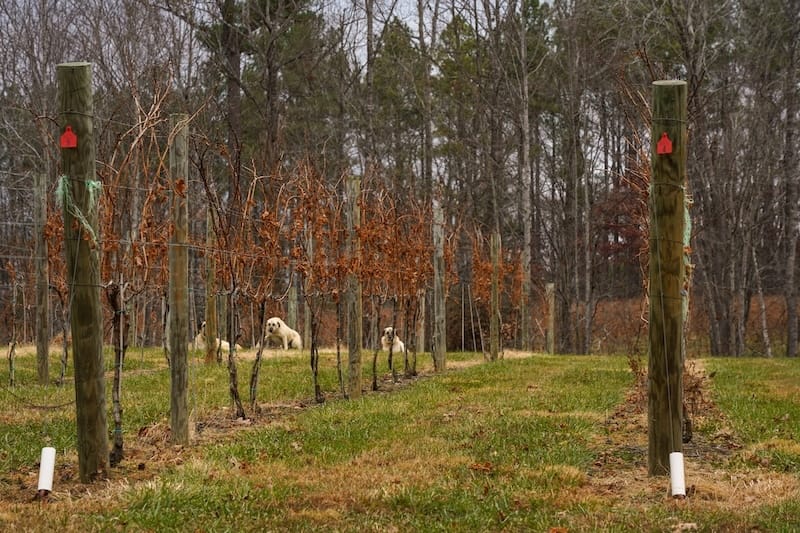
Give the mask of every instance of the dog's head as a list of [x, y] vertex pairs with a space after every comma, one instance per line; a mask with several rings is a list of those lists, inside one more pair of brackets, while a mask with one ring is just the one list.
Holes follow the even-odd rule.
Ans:
[[387, 341], [391, 342], [394, 340], [395, 334], [394, 328], [390, 326], [391, 327], [386, 327], [384, 330], [384, 335], [387, 340]]
[[280, 330], [281, 328], [281, 320], [278, 318], [272, 318], [267, 321], [267, 329], [270, 334], [274, 333]]

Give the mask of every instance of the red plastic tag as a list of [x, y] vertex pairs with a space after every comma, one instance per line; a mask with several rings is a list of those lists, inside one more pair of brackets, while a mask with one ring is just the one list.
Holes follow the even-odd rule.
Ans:
[[666, 154], [672, 154], [672, 142], [669, 138], [667, 132], [663, 132], [661, 137], [657, 144], [657, 154], [661, 155]]
[[77, 138], [76, 134], [72, 130], [71, 126], [67, 125], [64, 132], [60, 138], [60, 148], [77, 148]]

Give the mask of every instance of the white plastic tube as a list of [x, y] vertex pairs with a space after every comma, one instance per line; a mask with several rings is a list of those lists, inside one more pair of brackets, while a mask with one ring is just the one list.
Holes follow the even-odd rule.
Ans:
[[52, 490], [54, 471], [56, 451], [55, 447], [43, 447], [41, 453], [41, 457], [38, 484], [38, 491], [44, 491], [51, 492]]
[[671, 452], [669, 456], [670, 468], [671, 491], [673, 497], [685, 497], [686, 493], [685, 483], [683, 454], [680, 452]]

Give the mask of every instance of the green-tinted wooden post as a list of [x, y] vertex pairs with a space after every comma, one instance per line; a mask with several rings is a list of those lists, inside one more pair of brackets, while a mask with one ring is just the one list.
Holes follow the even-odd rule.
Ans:
[[70, 294], [70, 319], [74, 361], [79, 478], [84, 484], [107, 477], [109, 458], [102, 337], [103, 331], [103, 318], [100, 300], [100, 244], [98, 212], [102, 184], [96, 180], [93, 123], [92, 73], [90, 63], [78, 62], [57, 65], [58, 88], [61, 114], [59, 122], [61, 139], [62, 173], [58, 191], [63, 204], [66, 263], [66, 269]]
[[171, 371], [171, 398], [170, 405], [171, 441], [176, 444], [189, 444], [188, 366], [187, 368], [189, 329], [188, 320], [189, 310], [188, 287], [188, 204], [187, 200], [188, 182], [188, 114], [176, 114], [171, 117], [172, 142], [169, 153], [170, 180], [172, 187], [172, 202], [173, 232], [169, 248], [169, 304]]
[[652, 126], [652, 171], [650, 192], [649, 341], [648, 406], [648, 435], [649, 439], [648, 470], [650, 475], [669, 475], [669, 453], [682, 451], [682, 436], [683, 356], [682, 335], [683, 331], [682, 292], [684, 280], [684, 224], [687, 142], [687, 87], [684, 81], [669, 80], [653, 82]]
[[[360, 279], [356, 273], [352, 273], [347, 276], [347, 296], [345, 301], [348, 330], [349, 363], [348, 368], [348, 396], [353, 399], [361, 397], [362, 363], [363, 324], [362, 305], [362, 288]], [[361, 224], [361, 213], [359, 203], [361, 188], [360, 178], [350, 177], [346, 184], [347, 190], [348, 212], [347, 224], [348, 236], [348, 247], [352, 258], [357, 262], [361, 252], [361, 248], [357, 232]]]

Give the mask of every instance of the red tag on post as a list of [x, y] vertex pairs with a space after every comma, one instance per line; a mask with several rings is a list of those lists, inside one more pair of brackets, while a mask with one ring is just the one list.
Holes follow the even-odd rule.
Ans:
[[669, 138], [667, 132], [663, 132], [661, 137], [657, 144], [657, 154], [661, 155], [666, 154], [672, 154], [672, 142]]
[[71, 126], [67, 125], [64, 132], [60, 138], [60, 148], [77, 148], [77, 138], [76, 134], [72, 130]]

